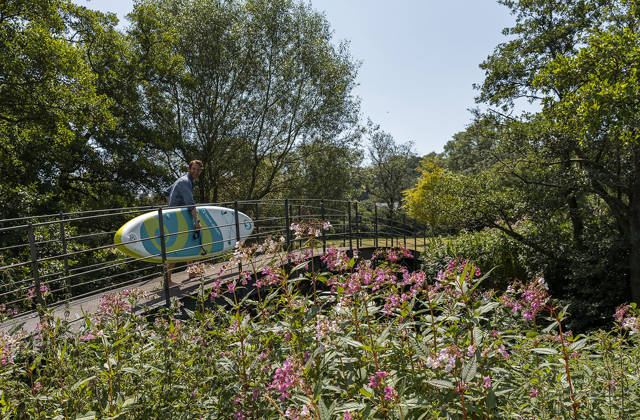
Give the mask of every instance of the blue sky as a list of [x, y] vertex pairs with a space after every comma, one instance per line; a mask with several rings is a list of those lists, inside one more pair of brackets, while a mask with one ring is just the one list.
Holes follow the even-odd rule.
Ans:
[[[500, 30], [513, 25], [514, 19], [505, 7], [492, 0], [311, 0], [312, 6], [317, 10], [324, 12], [333, 29], [335, 40], [349, 40], [352, 57], [361, 62], [355, 94], [361, 98], [361, 112], [363, 123], [369, 118], [394, 137], [397, 142], [414, 141], [416, 152], [422, 155], [433, 151], [440, 152], [447, 141], [457, 132], [464, 130], [471, 118], [468, 109], [477, 106], [473, 100], [477, 94], [471, 84], [483, 82], [483, 73], [478, 66], [492, 51], [497, 44], [506, 41]], [[79, 4], [95, 9], [116, 13], [121, 20], [132, 8], [132, 2], [125, 0], [74, 0]]]

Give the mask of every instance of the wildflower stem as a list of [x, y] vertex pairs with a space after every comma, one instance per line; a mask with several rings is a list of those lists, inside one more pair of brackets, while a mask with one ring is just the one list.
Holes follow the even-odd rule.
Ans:
[[555, 308], [551, 308], [552, 315], [557, 322], [560, 336], [563, 353], [566, 374], [570, 392], [570, 396], [572, 403], [572, 407], [573, 415], [574, 419], [578, 420], [577, 410], [578, 404], [575, 400], [574, 392], [571, 377], [569, 365], [569, 357], [567, 349], [563, 331], [560, 317], [556, 312]]

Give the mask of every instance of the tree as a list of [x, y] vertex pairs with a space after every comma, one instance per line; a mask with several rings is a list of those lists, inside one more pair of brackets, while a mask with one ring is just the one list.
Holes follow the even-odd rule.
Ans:
[[368, 132], [370, 144], [368, 149], [371, 166], [369, 173], [368, 188], [375, 200], [385, 203], [389, 209], [394, 209], [401, 205], [402, 199], [402, 192], [414, 184], [418, 174], [416, 170], [419, 163], [419, 158], [412, 150], [413, 146], [412, 142], [404, 143], [396, 143], [393, 137], [369, 121]]
[[354, 187], [353, 181], [362, 160], [362, 151], [359, 147], [359, 133], [355, 133], [354, 137], [338, 145], [331, 142], [326, 142], [319, 139], [300, 145], [296, 150], [294, 164], [287, 168], [285, 181], [289, 186], [286, 190], [286, 194], [291, 197], [312, 198], [323, 198], [341, 200], [357, 198], [357, 193]]
[[[604, 320], [608, 312], [631, 292], [632, 300], [640, 300], [640, 269], [636, 227], [640, 226], [634, 210], [638, 175], [635, 171], [638, 154], [636, 125], [637, 93], [638, 42], [637, 5], [626, 1], [503, 1], [518, 18], [515, 27], [504, 31], [514, 38], [498, 46], [481, 67], [487, 72], [478, 100], [503, 108], [477, 117], [465, 132], [457, 135], [447, 146], [443, 166], [453, 171], [440, 179], [435, 169], [424, 171], [419, 186], [411, 194], [410, 209], [415, 212], [421, 200], [438, 198], [439, 184], [429, 180], [435, 179], [453, 185], [449, 208], [451, 216], [439, 221], [443, 226], [476, 229], [485, 226], [495, 227], [521, 242], [540, 256], [545, 276], [560, 295], [573, 299], [572, 309], [579, 317]], [[542, 111], [513, 117], [514, 101], [523, 98], [541, 101]]]
[[288, 0], [240, 0], [224, 2], [210, 0], [168, 1], [141, 1], [130, 16], [132, 24], [130, 32], [146, 74], [145, 107], [149, 125], [165, 138], [167, 149], [166, 161], [169, 166], [195, 158], [203, 160], [205, 167], [199, 187], [199, 201], [217, 201], [224, 198], [258, 199], [278, 192], [283, 172], [293, 164], [294, 151], [299, 144], [318, 138], [338, 140], [341, 133], [357, 122], [358, 103], [351, 93], [355, 83], [356, 66], [349, 56], [346, 43], [335, 46], [331, 43], [331, 31], [325, 18], [307, 5]]
[[3, 2], [0, 6], [0, 38], [4, 47], [0, 50], [0, 180], [0, 199], [3, 203], [0, 218], [22, 216], [29, 213], [69, 209], [92, 189], [91, 167], [87, 160], [95, 151], [92, 140], [95, 133], [113, 126], [114, 120], [109, 111], [110, 99], [95, 90], [95, 75], [88, 66], [83, 51], [72, 41], [74, 34], [69, 22], [76, 20], [77, 7], [65, 0], [39, 1], [24, 0]]
[[545, 100], [543, 115], [550, 125], [557, 130], [572, 134], [576, 140], [572, 159], [584, 175], [583, 192], [599, 198], [615, 221], [616, 233], [624, 238], [629, 247], [630, 291], [633, 300], [640, 302], [640, 129], [640, 118], [637, 111], [640, 107], [640, 82], [637, 77], [640, 63], [640, 23], [638, 19], [639, 8], [635, 2], [621, 2], [621, 13], [616, 16], [615, 23], [594, 30], [586, 45], [574, 57], [559, 56], [541, 71], [535, 84], [544, 91], [563, 89], [569, 92], [561, 98]]

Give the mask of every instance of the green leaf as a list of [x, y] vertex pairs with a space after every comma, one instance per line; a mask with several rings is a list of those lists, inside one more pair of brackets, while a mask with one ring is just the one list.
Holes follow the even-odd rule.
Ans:
[[410, 341], [417, 355], [424, 361], [428, 360], [429, 354], [429, 350], [420, 342], [415, 338], [412, 338]]
[[330, 420], [330, 416], [331, 414], [326, 406], [321, 396], [318, 402], [318, 406], [320, 417], [321, 420]]
[[365, 345], [349, 337], [341, 337], [340, 340], [342, 343], [353, 347], [361, 348], [365, 347], [363, 346]]
[[358, 412], [365, 408], [367, 404], [355, 402], [349, 402], [347, 403], [342, 405], [336, 408], [334, 412], [337, 413], [345, 412], [350, 411], [354, 411]]
[[121, 370], [121, 371], [133, 374], [140, 377], [141, 376], [143, 376], [143, 374], [138, 370], [132, 367], [123, 367]]
[[558, 354], [557, 350], [550, 348], [540, 347], [542, 348], [535, 348], [531, 350], [534, 352], [540, 354], [547, 354], [549, 355]]
[[371, 398], [372, 394], [363, 388], [360, 388], [359, 391], [363, 396]]
[[585, 347], [587, 343], [587, 339], [585, 337], [574, 342], [569, 346], [569, 350], [572, 351], [577, 351]]
[[93, 411], [89, 411], [85, 413], [78, 416], [74, 417], [74, 420], [93, 420], [97, 418], [97, 413]]
[[497, 400], [496, 395], [492, 389], [490, 389], [486, 398], [487, 405], [490, 410], [496, 409], [497, 405]]
[[389, 335], [390, 333], [391, 328], [393, 325], [391, 322], [380, 335], [376, 340], [375, 345], [376, 343], [376, 347], [378, 347], [382, 345], [385, 341]]
[[462, 381], [467, 382], [471, 382], [475, 376], [477, 371], [477, 361], [475, 356], [465, 362], [462, 368], [462, 372], [461, 377]]
[[85, 378], [79, 381], [72, 385], [71, 389], [73, 390], [77, 389], [86, 383], [96, 378], [96, 375]]
[[433, 380], [428, 380], [427, 383], [438, 388], [445, 389], [453, 389], [454, 387], [454, 383], [450, 381], [446, 380], [436, 379], [431, 379]]

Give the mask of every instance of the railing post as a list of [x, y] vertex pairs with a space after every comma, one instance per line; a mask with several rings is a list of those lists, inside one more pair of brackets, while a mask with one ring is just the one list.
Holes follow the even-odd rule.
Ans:
[[260, 241], [259, 228], [258, 224], [259, 216], [259, 205], [258, 201], [256, 201], [255, 206], [255, 217], [254, 226], [256, 234], [255, 233], [256, 239], [259, 243]]
[[[302, 206], [300, 203], [298, 206], [298, 223], [301, 223], [302, 221]], [[300, 237], [299, 244], [299, 248], [302, 249], [303, 241], [302, 237], [301, 239]]]
[[170, 298], [169, 277], [166, 260], [166, 245], [165, 240], [164, 227], [163, 214], [162, 207], [158, 207], [158, 212], [159, 232], [161, 249], [162, 269], [164, 281], [165, 304], [168, 309], [170, 306]]
[[67, 306], [67, 312], [68, 310], [69, 303], [71, 295], [68, 285], [69, 268], [68, 255], [68, 250], [65, 231], [64, 222], [64, 216], [61, 211], [59, 214], [59, 229], [63, 252], [64, 258], [63, 262], [64, 264], [64, 277], [65, 299], [65, 303]]
[[343, 231], [342, 240], [342, 247], [346, 247], [347, 226], [347, 224], [346, 216], [344, 215], [343, 214], [342, 220]]
[[348, 204], [348, 233], [349, 243], [349, 247], [353, 254], [352, 234], [352, 229], [351, 210], [351, 202], [349, 199]]
[[[323, 198], [321, 201], [321, 217], [323, 224], [326, 220], [324, 219], [326, 218], [325, 209], [325, 203]], [[322, 229], [322, 245], [323, 253], [326, 253], [326, 240], [325, 231], [326, 230]]]
[[[241, 239], [240, 237], [239, 226], [238, 201], [234, 201], [234, 213], [235, 225], [236, 239], [236, 243], [239, 245]], [[240, 279], [240, 277], [242, 273], [242, 263], [238, 261], [238, 275]]]
[[378, 204], [374, 203], [374, 247], [378, 249], [378, 222], [377, 205]]
[[359, 251], [360, 245], [360, 229], [359, 224], [358, 201], [355, 201], [354, 205], [355, 209], [355, 225], [356, 231], [356, 249], [358, 249]]
[[289, 250], [290, 242], [290, 236], [291, 238], [290, 229], [289, 208], [289, 203], [288, 198], [286, 198], [284, 203], [285, 217], [285, 230], [286, 228], [285, 246], [287, 251]]
[[406, 214], [403, 213], [402, 217], [403, 233], [403, 245], [406, 249], [406, 227], [407, 229], [406, 220]]
[[391, 234], [390, 238], [391, 242], [391, 248], [395, 247], [394, 246], [394, 241], [395, 231], [393, 223], [393, 210], [391, 209], [389, 209], [388, 217], [389, 219], [389, 225], [391, 229]]
[[38, 259], [37, 250], [37, 245], [35, 241], [35, 236], [32, 222], [28, 222], [28, 232], [30, 249], [32, 268], [32, 275], [34, 279], [36, 301], [39, 306], [38, 309], [39, 314], [42, 315], [42, 306], [44, 306], [45, 302], [42, 296], [41, 289], [40, 290], [41, 285], [39, 275]]

